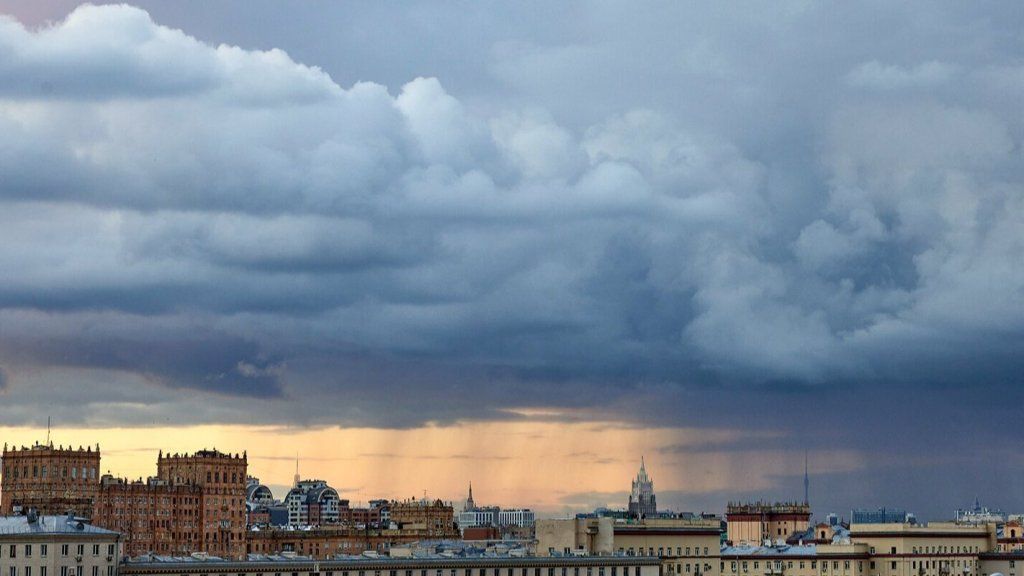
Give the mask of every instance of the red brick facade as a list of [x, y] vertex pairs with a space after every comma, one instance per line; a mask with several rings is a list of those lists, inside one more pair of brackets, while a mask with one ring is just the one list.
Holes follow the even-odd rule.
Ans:
[[99, 446], [75, 449], [70, 447], [37, 444], [31, 447], [4, 447], [2, 462], [2, 480], [0, 484], [0, 514], [11, 514], [19, 506], [23, 511], [33, 507], [41, 514], [63, 515], [70, 511], [81, 517], [92, 518], [93, 506], [98, 490], [98, 473], [100, 465]]

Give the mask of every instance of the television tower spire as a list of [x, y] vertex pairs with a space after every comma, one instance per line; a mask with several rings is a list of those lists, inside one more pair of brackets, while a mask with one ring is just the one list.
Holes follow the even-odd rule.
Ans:
[[809, 482], [808, 459], [808, 453], [805, 449], [805, 462], [804, 487], [804, 503], [809, 505]]

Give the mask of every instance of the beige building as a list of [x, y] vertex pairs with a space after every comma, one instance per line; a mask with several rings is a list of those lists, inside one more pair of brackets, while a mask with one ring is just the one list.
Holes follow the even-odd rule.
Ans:
[[918, 576], [977, 575], [979, 554], [996, 551], [996, 526], [992, 524], [966, 526], [953, 523], [931, 523], [927, 525], [895, 524], [855, 524], [850, 526], [850, 538], [853, 542], [867, 544], [871, 558], [869, 576]]
[[729, 503], [726, 511], [727, 533], [727, 540], [734, 545], [743, 545], [760, 546], [767, 541], [776, 542], [785, 542], [790, 535], [806, 532], [810, 525], [811, 510], [808, 504], [792, 502], [786, 503], [775, 503], [757, 502], [755, 503]]
[[993, 552], [995, 553], [982, 554], [979, 558], [979, 576], [992, 576], [996, 574], [1001, 574], [1004, 576], [1021, 576], [1024, 572], [1024, 554], [1019, 553]]
[[988, 576], [1000, 570], [982, 565], [982, 558], [991, 557], [997, 546], [995, 525], [965, 526], [952, 523], [934, 523], [927, 525], [891, 524], [853, 524], [847, 536], [842, 536], [841, 543], [767, 546], [729, 546], [722, 549], [720, 569], [723, 576]]
[[722, 576], [868, 576], [870, 568], [869, 548], [866, 544], [821, 545], [812, 545], [763, 547], [747, 546], [730, 546], [722, 549], [720, 569]]
[[451, 503], [447, 503], [440, 500], [410, 499], [402, 501], [392, 501], [389, 506], [390, 520], [406, 528], [426, 531], [431, 538], [451, 538], [458, 537], [459, 533], [455, 525], [454, 509]]
[[1016, 519], [1010, 519], [1003, 526], [1002, 534], [998, 540], [998, 550], [1002, 552], [1009, 552], [1017, 550], [1024, 550], [1024, 529], [1020, 520]]
[[660, 557], [664, 574], [703, 574], [717, 576], [720, 565], [719, 559], [721, 526], [718, 519], [648, 519], [640, 522], [617, 520], [610, 518], [579, 518], [563, 520], [538, 520], [536, 524], [537, 554], [541, 556], [556, 554], [586, 554]]
[[118, 563], [120, 559], [119, 534], [84, 523], [70, 516], [39, 516], [32, 513], [25, 516], [10, 516], [0, 517], [0, 573], [4, 576], [116, 576]]

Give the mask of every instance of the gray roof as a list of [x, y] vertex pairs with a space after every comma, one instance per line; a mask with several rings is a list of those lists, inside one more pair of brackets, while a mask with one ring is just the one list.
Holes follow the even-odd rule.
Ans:
[[23, 515], [15, 516], [0, 516], [0, 535], [69, 534], [117, 535], [117, 532], [105, 529], [86, 523], [80, 519], [59, 515], [39, 516], [37, 522], [29, 524], [27, 516]]
[[798, 546], [782, 545], [769, 547], [763, 546], [726, 546], [721, 548], [720, 552], [720, 556], [763, 557], [810, 556], [816, 555], [816, 545], [808, 545]]
[[203, 570], [220, 573], [241, 572], [260, 572], [262, 567], [284, 571], [278, 567], [268, 568], [274, 564], [289, 566], [304, 571], [316, 566], [326, 570], [362, 569], [366, 568], [468, 566], [534, 566], [538, 567], [584, 565], [638, 565], [656, 566], [661, 564], [660, 557], [642, 556], [579, 556], [545, 557], [477, 556], [461, 557], [445, 557], [437, 555], [425, 557], [405, 558], [353, 556], [343, 556], [339, 555], [329, 560], [313, 560], [306, 557], [287, 558], [282, 556], [266, 557], [254, 557], [260, 559], [244, 561], [227, 561], [218, 557], [210, 557], [205, 560], [193, 557], [186, 558], [159, 556], [144, 556], [133, 558], [121, 566], [120, 572], [128, 574], [153, 572], [172, 573]]

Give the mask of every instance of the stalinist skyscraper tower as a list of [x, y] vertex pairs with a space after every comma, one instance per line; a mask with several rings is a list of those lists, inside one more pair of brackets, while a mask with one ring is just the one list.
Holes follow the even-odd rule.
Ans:
[[641, 462], [641, 466], [636, 478], [632, 483], [632, 489], [628, 505], [628, 510], [631, 516], [638, 518], [642, 518], [655, 515], [657, 511], [656, 498], [653, 487], [653, 480], [648, 477], [646, 470], [644, 461], [642, 456]]

